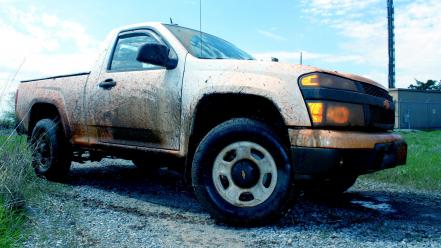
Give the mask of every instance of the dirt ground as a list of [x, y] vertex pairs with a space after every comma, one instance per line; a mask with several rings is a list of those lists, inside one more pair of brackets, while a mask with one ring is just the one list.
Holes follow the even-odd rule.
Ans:
[[99, 163], [73, 164], [72, 171], [66, 183], [49, 183], [59, 189], [46, 194], [36, 203], [30, 204], [32, 236], [25, 242], [25, 247], [232, 247], [321, 247], [325, 246], [354, 247], [441, 247], [441, 194], [359, 179], [354, 187], [337, 199], [329, 200], [311, 199], [300, 195], [289, 213], [276, 224], [257, 228], [237, 228], [216, 224], [201, 207], [189, 188], [185, 186], [182, 174], [163, 168], [152, 174], [147, 174], [128, 161], [106, 159]]

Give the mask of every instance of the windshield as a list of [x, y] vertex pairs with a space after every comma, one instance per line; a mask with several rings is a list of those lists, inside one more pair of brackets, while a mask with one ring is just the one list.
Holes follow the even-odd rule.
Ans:
[[226, 41], [215, 36], [187, 28], [182, 27], [175, 25], [168, 25], [164, 25], [169, 29], [188, 51], [192, 55], [198, 58], [203, 59], [226, 59], [249, 60], [255, 60], [252, 56], [241, 50], [232, 44]]

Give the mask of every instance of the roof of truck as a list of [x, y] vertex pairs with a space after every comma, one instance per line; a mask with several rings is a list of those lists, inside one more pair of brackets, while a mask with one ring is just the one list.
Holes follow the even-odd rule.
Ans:
[[143, 23], [139, 23], [127, 25], [114, 29], [114, 31], [118, 31], [130, 29], [134, 29], [142, 27], [159, 27], [163, 26], [163, 23], [157, 22], [141, 22]]

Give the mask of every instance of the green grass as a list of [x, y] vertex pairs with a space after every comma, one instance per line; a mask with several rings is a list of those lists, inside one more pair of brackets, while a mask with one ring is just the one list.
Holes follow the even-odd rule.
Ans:
[[25, 227], [26, 217], [24, 209], [27, 201], [36, 193], [34, 181], [35, 176], [33, 174], [31, 164], [31, 153], [27, 147], [26, 137], [22, 136], [0, 136], [0, 247], [11, 247], [20, 246], [20, 242], [25, 235]]
[[420, 189], [441, 191], [441, 131], [416, 131], [412, 132], [399, 132], [405, 139], [408, 145], [408, 152], [407, 163], [405, 166], [401, 166], [372, 174], [366, 176], [366, 178], [372, 179], [384, 182], [389, 182], [404, 185], [408, 185]]
[[0, 199], [0, 247], [10, 247], [17, 246], [20, 240], [23, 236], [24, 229], [24, 225], [26, 220], [26, 217], [22, 211], [8, 209], [8, 208], [4, 207], [4, 203], [3, 199]]

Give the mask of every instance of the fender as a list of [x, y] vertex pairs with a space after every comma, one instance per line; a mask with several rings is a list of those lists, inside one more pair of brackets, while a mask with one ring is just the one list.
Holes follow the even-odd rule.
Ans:
[[37, 104], [38, 105], [42, 104], [43, 105], [48, 105], [53, 106], [56, 110], [60, 119], [61, 125], [62, 125], [64, 134], [66, 138], [71, 139], [71, 131], [70, 124], [69, 120], [65, 111], [65, 106], [64, 102], [59, 94], [55, 94], [50, 97], [38, 97], [33, 99], [30, 104], [29, 115], [26, 116], [23, 122], [26, 128], [30, 132], [29, 127], [31, 119], [32, 113], [35, 111], [34, 108], [38, 108]]

